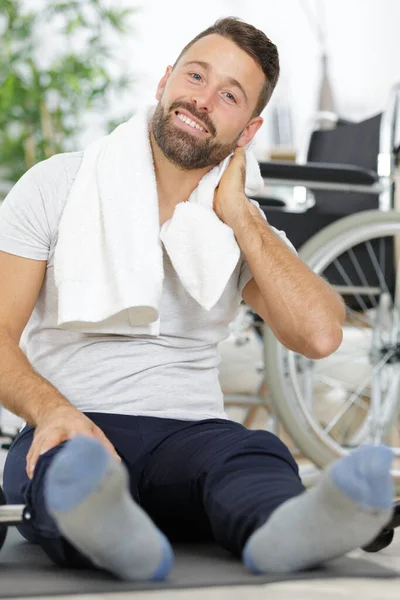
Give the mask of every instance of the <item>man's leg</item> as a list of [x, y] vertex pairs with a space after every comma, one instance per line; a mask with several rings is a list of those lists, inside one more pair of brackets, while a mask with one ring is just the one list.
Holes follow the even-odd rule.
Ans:
[[[57, 564], [65, 566], [84, 567], [96, 566], [107, 570], [124, 579], [163, 579], [172, 566], [172, 552], [166, 539], [132, 498], [131, 491], [136, 488], [135, 482], [129, 482], [126, 468], [115, 460], [103, 446], [93, 439], [78, 437], [54, 448], [40, 457], [31, 482], [25, 474], [26, 455], [33, 437], [33, 429], [26, 428], [11, 447], [5, 468], [4, 487], [8, 503], [26, 503], [33, 512], [33, 526], [19, 528], [21, 533], [29, 540], [40, 544], [46, 552]], [[113, 439], [112, 443], [118, 449], [118, 439]], [[127, 442], [122, 439], [122, 448]]]
[[206, 511], [212, 522], [215, 534], [227, 548], [233, 543], [235, 552], [240, 551], [246, 565], [255, 572], [290, 572], [315, 566], [369, 543], [391, 518], [394, 496], [390, 471], [393, 453], [386, 447], [365, 447], [338, 461], [324, 472], [315, 488], [303, 492], [288, 451], [276, 437], [265, 431], [248, 431], [235, 446], [228, 447], [222, 460], [212, 466], [205, 481], [204, 496]]
[[341, 460], [325, 472], [318, 485], [306, 493], [300, 480], [295, 462], [289, 451], [277, 437], [266, 431], [250, 431], [235, 423], [215, 420], [189, 424], [170, 436], [153, 451], [145, 469], [141, 497], [143, 505], [153, 518], [163, 520], [171, 511], [174, 501], [180, 507], [176, 519], [186, 519], [189, 530], [190, 504], [180, 505], [177, 496], [183, 489], [190, 489], [195, 500], [201, 495], [205, 514], [215, 539], [238, 557], [242, 556], [249, 567], [255, 571], [292, 571], [312, 566], [370, 542], [390, 518], [393, 493], [390, 474], [391, 452], [382, 447], [361, 449], [355, 454]]
[[250, 537], [244, 549], [243, 558], [246, 565], [255, 572], [291, 572], [312, 567], [342, 555], [356, 548], [363, 547], [374, 539], [389, 521], [393, 512], [394, 492], [390, 470], [393, 459], [393, 452], [386, 446], [366, 446], [358, 449], [352, 454], [337, 461], [323, 472], [315, 487], [299, 497], [288, 501], [276, 509], [269, 519]]
[[[174, 422], [174, 430], [170, 431], [170, 424], [166, 420], [164, 441], [148, 451], [148, 459], [143, 471], [139, 489], [141, 504], [155, 522], [172, 540], [186, 540], [215, 539], [239, 558], [247, 540], [257, 527], [264, 523], [275, 508], [287, 500], [302, 493], [304, 488], [298, 475], [298, 468], [289, 451], [277, 437], [267, 432], [251, 432], [238, 423], [226, 420], [215, 419], [195, 422]], [[148, 430], [161, 426], [157, 422], [161, 419], [146, 419], [142, 418], [140, 422], [143, 427], [143, 439], [148, 437]]]

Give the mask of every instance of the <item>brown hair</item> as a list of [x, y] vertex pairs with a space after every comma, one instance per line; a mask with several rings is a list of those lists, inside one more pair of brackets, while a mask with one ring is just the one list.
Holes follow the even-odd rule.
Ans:
[[231, 40], [255, 60], [263, 70], [266, 80], [259, 96], [258, 101], [252, 116], [258, 116], [266, 106], [270, 99], [279, 77], [279, 57], [276, 45], [260, 30], [236, 17], [228, 17], [219, 19], [211, 26], [200, 33], [185, 46], [172, 67], [174, 68], [181, 58], [190, 47], [200, 39], [208, 35], [217, 34]]

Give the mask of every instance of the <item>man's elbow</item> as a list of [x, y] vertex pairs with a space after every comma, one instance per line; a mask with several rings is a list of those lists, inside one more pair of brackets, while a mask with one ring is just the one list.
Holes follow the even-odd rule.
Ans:
[[308, 344], [307, 350], [304, 354], [307, 358], [316, 360], [326, 358], [335, 352], [341, 344], [343, 339], [343, 331], [341, 326], [339, 323], [328, 332], [321, 332], [314, 336], [314, 338], [310, 339]]

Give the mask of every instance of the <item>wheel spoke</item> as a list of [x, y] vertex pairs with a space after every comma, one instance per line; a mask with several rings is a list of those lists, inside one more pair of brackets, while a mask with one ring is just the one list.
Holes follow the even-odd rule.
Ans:
[[[361, 405], [360, 404], [354, 405], [353, 403], [352, 410], [349, 417], [349, 411], [347, 411], [346, 418], [343, 422], [339, 430], [340, 431], [335, 431], [335, 436], [336, 441], [342, 445], [349, 445], [351, 442], [353, 437], [352, 432], [354, 425], [358, 425], [357, 430], [359, 429], [359, 425], [360, 417], [358, 409]], [[368, 403], [364, 402], [365, 406], [362, 407], [363, 411], [363, 420], [365, 420], [365, 417], [368, 413], [369, 407]], [[351, 436], [349, 440], [349, 436]]]
[[[348, 286], [353, 286], [353, 284], [350, 278], [340, 263], [336, 258], [333, 263], [333, 264], [345, 282]], [[367, 311], [369, 309], [368, 308], [364, 301], [360, 295], [361, 294], [354, 294], [354, 295], [363, 311]]]
[[329, 433], [330, 431], [336, 424], [341, 417], [348, 409], [353, 403], [357, 404], [357, 399], [359, 395], [367, 385], [371, 383], [372, 379], [378, 374], [380, 369], [384, 366], [394, 353], [394, 350], [390, 349], [382, 358], [373, 368], [364, 381], [359, 384], [356, 389], [351, 395], [344, 405], [340, 409], [337, 414], [324, 429], [325, 433]]
[[385, 280], [384, 275], [380, 267], [379, 263], [373, 250], [372, 245], [370, 241], [365, 242], [366, 247], [372, 263], [374, 267], [375, 271], [378, 276], [379, 282], [381, 287], [385, 292], [390, 294], [388, 287]]
[[[360, 280], [364, 287], [369, 287], [367, 279], [363, 270], [355, 254], [353, 249], [348, 250], [348, 254], [353, 265], [360, 279]], [[368, 296], [372, 305], [372, 306], [376, 307], [377, 303], [375, 297], [370, 294]]]
[[[339, 385], [343, 390], [344, 388], [347, 392], [354, 393], [355, 391], [355, 387], [347, 382], [344, 382], [325, 375], [324, 377], [318, 378], [318, 381], [329, 386], [333, 388], [334, 387], [333, 383], [339, 383]], [[363, 408], [369, 408], [369, 404], [364, 401], [360, 401], [359, 406]], [[364, 396], [366, 395], [368, 394], [364, 394]]]
[[363, 315], [363, 316], [357, 311], [348, 306], [346, 306], [346, 313], [350, 314], [353, 317], [357, 319], [370, 327], [372, 326], [372, 320], [369, 318]]

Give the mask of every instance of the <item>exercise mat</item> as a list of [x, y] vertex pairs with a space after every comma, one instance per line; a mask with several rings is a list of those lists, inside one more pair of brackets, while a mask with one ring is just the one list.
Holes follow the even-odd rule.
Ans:
[[174, 568], [166, 582], [144, 583], [122, 582], [101, 571], [63, 569], [54, 565], [39, 546], [28, 544], [14, 528], [8, 532], [7, 542], [0, 553], [0, 598], [27, 597], [40, 597], [73, 594], [105, 593], [155, 589], [170, 589], [248, 585], [255, 585], [294, 580], [337, 578], [389, 578], [400, 577], [400, 573], [363, 559], [344, 557], [330, 561], [325, 567], [294, 574], [253, 575], [235, 558], [216, 544], [178, 544], [174, 546], [176, 560]]

